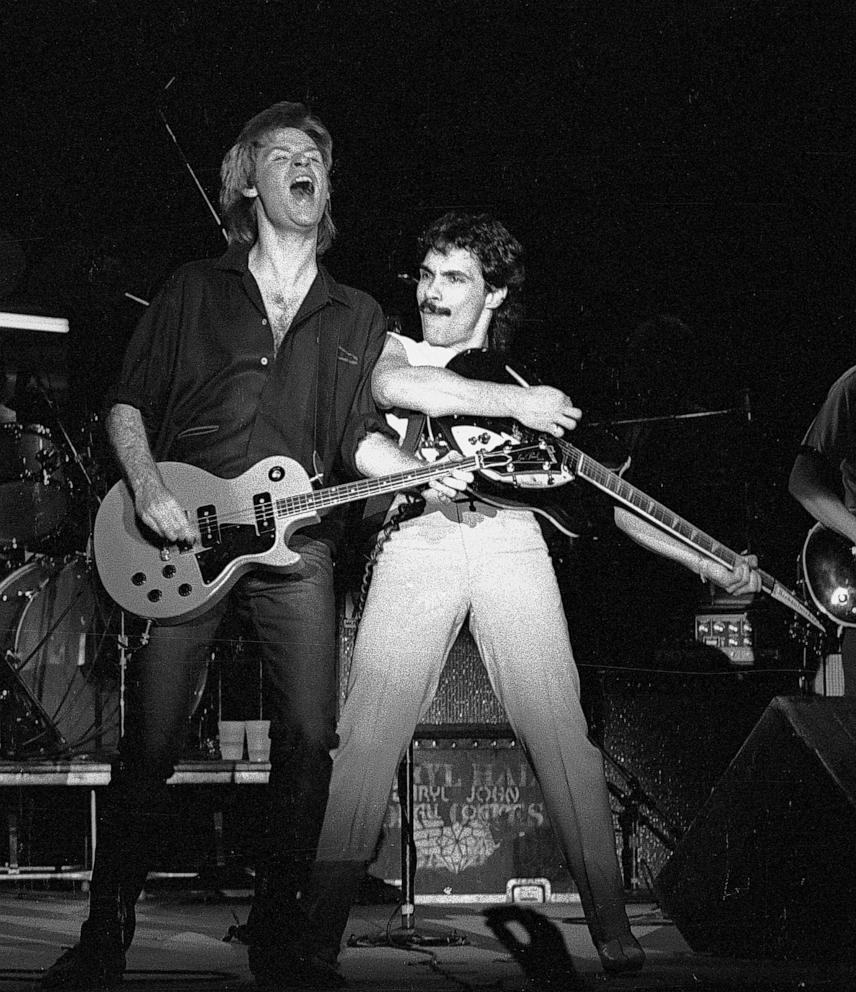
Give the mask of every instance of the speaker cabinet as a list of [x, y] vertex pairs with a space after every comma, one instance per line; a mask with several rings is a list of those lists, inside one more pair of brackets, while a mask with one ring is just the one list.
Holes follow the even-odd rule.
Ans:
[[[664, 865], [772, 699], [789, 688], [781, 678], [766, 678], [755, 672], [751, 677], [725, 670], [709, 671], [690, 668], [690, 657], [671, 662], [659, 672], [607, 670], [598, 679], [583, 671], [584, 703], [594, 739], [602, 743], [608, 756], [606, 772], [613, 798], [613, 809], [622, 827], [622, 857], [627, 887], [648, 888]], [[632, 811], [634, 801], [640, 802], [638, 822], [627, 824], [624, 815]], [[700, 646], [694, 654], [704, 655], [709, 651]], [[627, 856], [636, 863], [624, 864]]]
[[655, 881], [655, 894], [693, 950], [732, 957], [855, 962], [856, 954], [856, 701], [846, 698], [775, 696], [730, 764]]
[[[423, 722], [417, 729], [415, 736], [421, 738], [509, 738], [513, 736], [504, 709], [492, 689], [487, 672], [473, 637], [465, 623], [452, 647], [440, 677], [437, 691]], [[352, 620], [340, 617], [339, 628], [339, 712], [345, 701], [357, 628]]]
[[[537, 780], [523, 752], [512, 740], [439, 739], [414, 748], [413, 834], [416, 866], [415, 889], [418, 896], [432, 896], [434, 901], [470, 901], [470, 897], [489, 896], [503, 898], [511, 882], [527, 879], [547, 880], [551, 893], [570, 893], [575, 888], [561, 855]], [[390, 800], [376, 857], [368, 870], [378, 878], [397, 880], [401, 877], [402, 817], [397, 782]]]

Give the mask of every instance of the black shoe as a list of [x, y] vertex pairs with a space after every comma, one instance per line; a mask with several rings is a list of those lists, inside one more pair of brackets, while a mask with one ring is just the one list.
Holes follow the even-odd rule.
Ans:
[[623, 933], [617, 937], [606, 941], [595, 943], [601, 962], [604, 971], [610, 974], [632, 973], [641, 970], [644, 965], [646, 958], [645, 952], [631, 933]]
[[298, 989], [332, 990], [342, 988], [347, 984], [344, 978], [333, 964], [328, 963], [317, 955], [311, 955], [294, 948], [282, 948], [270, 949], [256, 945], [250, 947], [249, 954], [250, 969], [254, 975], [256, 986], [262, 992], [285, 992], [285, 990]]
[[358, 905], [376, 905], [380, 904], [399, 905], [402, 900], [402, 893], [400, 888], [387, 883], [382, 879], [365, 872], [360, 880], [354, 901]]
[[126, 964], [125, 954], [119, 943], [106, 940], [85, 940], [64, 952], [42, 977], [41, 984], [42, 989], [75, 990], [90, 992], [101, 992], [114, 989], [121, 985]]

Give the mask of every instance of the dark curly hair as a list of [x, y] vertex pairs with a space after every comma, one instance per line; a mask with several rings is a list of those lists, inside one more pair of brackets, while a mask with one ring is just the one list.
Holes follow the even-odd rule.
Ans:
[[507, 351], [522, 314], [521, 291], [525, 276], [522, 246], [499, 220], [486, 213], [474, 214], [459, 212], [448, 212], [431, 224], [421, 236], [419, 243], [423, 251], [435, 250], [445, 255], [450, 249], [463, 249], [472, 253], [479, 261], [485, 282], [493, 289], [507, 288], [505, 300], [494, 312], [489, 331], [489, 350], [502, 352]]
[[[257, 237], [257, 223], [253, 199], [245, 196], [242, 189], [254, 185], [256, 160], [259, 150], [271, 133], [284, 128], [294, 128], [303, 132], [314, 141], [320, 151], [328, 177], [332, 169], [332, 137], [323, 124], [303, 103], [280, 101], [256, 115], [245, 125], [231, 149], [225, 154], [221, 167], [221, 183], [220, 200], [223, 223], [227, 231], [230, 242], [254, 243]], [[318, 230], [317, 255], [321, 256], [331, 245], [336, 233], [328, 199]]]

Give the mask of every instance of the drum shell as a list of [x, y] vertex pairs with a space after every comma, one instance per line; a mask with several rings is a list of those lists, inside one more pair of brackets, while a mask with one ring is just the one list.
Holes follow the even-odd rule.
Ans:
[[0, 424], [0, 545], [20, 544], [24, 545], [47, 536], [58, 529], [68, 514], [67, 489], [59, 453], [54, 446], [50, 429], [37, 424], [19, 424], [15, 422]]
[[117, 683], [103, 654], [114, 643], [106, 632], [105, 598], [91, 565], [76, 559], [66, 562], [36, 557], [0, 581], [0, 636], [4, 653], [27, 693], [36, 699], [64, 741], [63, 754], [91, 753], [116, 750], [119, 730], [119, 700]]

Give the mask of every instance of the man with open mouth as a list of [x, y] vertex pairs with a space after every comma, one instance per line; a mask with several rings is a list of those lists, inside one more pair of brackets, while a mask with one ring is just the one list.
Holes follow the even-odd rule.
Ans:
[[[106, 427], [138, 519], [161, 548], [166, 578], [174, 556], [208, 551], [213, 535], [204, 492], [181, 501], [166, 483], [158, 462], [178, 462], [223, 480], [237, 480], [270, 463], [261, 491], [294, 471], [326, 485], [360, 476], [390, 475], [424, 465], [398, 448], [371, 395], [371, 370], [384, 344], [385, 323], [379, 306], [369, 295], [338, 283], [319, 262], [335, 233], [330, 211], [331, 136], [303, 104], [281, 102], [252, 118], [222, 162], [220, 202], [230, 245], [222, 257], [185, 264], [170, 277], [137, 326], [110, 398]], [[99, 806], [98, 841], [91, 882], [89, 912], [78, 944], [64, 953], [42, 978], [45, 989], [110, 989], [121, 982], [134, 930], [134, 909], [157, 849], [174, 831], [166, 785], [183, 750], [193, 694], [229, 605], [247, 630], [263, 669], [264, 717], [270, 720], [270, 772], [266, 826], [257, 867], [255, 900], [248, 925], [250, 967], [260, 988], [279, 988], [295, 974], [336, 982], [332, 968], [305, 958], [293, 935], [298, 900], [313, 858], [328, 792], [336, 712], [336, 665], [333, 551], [343, 524], [331, 513], [317, 523], [278, 537], [300, 556], [288, 572], [255, 567], [240, 574], [225, 595], [187, 621], [153, 624], [147, 643], [129, 662], [127, 719], [111, 781]], [[270, 498], [265, 492], [247, 493], [249, 524], [220, 520], [216, 528], [252, 542], [271, 538], [264, 517], [253, 516], [253, 498]], [[444, 495], [463, 487], [471, 473], [431, 482]], [[161, 579], [136, 573], [138, 584]]]

